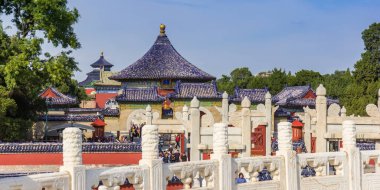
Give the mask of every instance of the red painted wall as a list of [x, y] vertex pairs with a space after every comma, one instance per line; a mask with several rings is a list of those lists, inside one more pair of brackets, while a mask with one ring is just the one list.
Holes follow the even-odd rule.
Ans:
[[117, 96], [117, 93], [106, 93], [102, 94], [96, 94], [95, 96], [96, 106], [99, 108], [104, 108], [105, 106], [105, 104], [108, 99], [113, 98]]
[[[63, 160], [62, 153], [22, 153], [18, 154], [0, 154], [0, 165], [63, 165]], [[137, 164], [141, 158], [141, 153], [137, 152], [132, 152], [128, 153], [83, 153], [83, 164], [122, 164], [126, 165]]]

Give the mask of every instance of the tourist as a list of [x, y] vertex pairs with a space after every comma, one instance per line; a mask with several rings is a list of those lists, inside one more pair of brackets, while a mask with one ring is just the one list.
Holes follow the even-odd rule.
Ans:
[[239, 173], [239, 176], [236, 180], [236, 182], [237, 184], [242, 183], [246, 183], [246, 179], [244, 177], [243, 173]]
[[181, 161], [184, 162], [188, 161], [187, 160], [187, 156], [184, 152], [181, 157]]
[[175, 161], [176, 162], [180, 162], [180, 154], [178, 150], [176, 149], [174, 153]]
[[169, 163], [169, 156], [167, 152], [164, 153], [163, 162], [165, 163]]
[[176, 147], [174, 148], [180, 148], [180, 136], [181, 135], [177, 134], [175, 139], [176, 143]]
[[171, 153], [173, 154], [170, 154], [170, 163], [175, 163], [176, 161], [176, 159], [175, 154]]

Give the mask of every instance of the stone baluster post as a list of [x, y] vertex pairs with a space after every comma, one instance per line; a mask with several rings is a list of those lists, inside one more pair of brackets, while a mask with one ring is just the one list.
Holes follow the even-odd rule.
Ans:
[[190, 124], [191, 136], [190, 143], [191, 147], [190, 154], [190, 160], [192, 161], [196, 161], [200, 160], [200, 152], [198, 148], [198, 146], [200, 143], [200, 129], [201, 125], [200, 114], [200, 109], [199, 111], [200, 104], [199, 100], [195, 97], [194, 97], [191, 102], [190, 109]]
[[85, 167], [82, 163], [82, 131], [79, 129], [70, 127], [63, 130], [63, 166], [60, 167], [60, 171], [64, 171], [69, 173], [70, 177], [71, 189], [76, 190], [86, 190], [86, 172]]
[[266, 147], [266, 155], [271, 155], [271, 146], [272, 128], [272, 98], [270, 92], [268, 91], [265, 95], [265, 106], [266, 110], [265, 114], [267, 123], [266, 130], [266, 142], [265, 142], [267, 146]]
[[275, 155], [284, 156], [285, 164], [285, 172], [282, 173], [285, 174], [285, 179], [281, 179], [285, 181], [285, 190], [292, 190], [299, 189], [298, 185], [298, 170], [296, 160], [296, 153], [293, 149], [292, 142], [292, 132], [291, 123], [289, 122], [280, 122], [278, 125], [278, 150]]
[[149, 175], [143, 177], [143, 189], [146, 190], [153, 189], [162, 190], [166, 189], [165, 184], [166, 184], [163, 177], [163, 164], [161, 159], [159, 159], [159, 148], [158, 150], [159, 139], [158, 126], [154, 125], [145, 125], [142, 129], [142, 137], [141, 141], [142, 149], [142, 158], [139, 162], [139, 165], [143, 166], [147, 166], [149, 169]]
[[228, 125], [225, 123], [215, 123], [213, 127], [213, 154], [211, 155], [211, 159], [217, 159], [219, 162], [218, 171], [218, 175], [215, 175], [214, 184], [214, 189], [232, 190], [232, 185], [234, 181], [234, 179], [232, 175], [232, 159], [228, 152], [229, 145], [228, 144]]
[[303, 139], [305, 143], [305, 145], [307, 149], [307, 151], [311, 153], [311, 117], [309, 113], [307, 112], [305, 112], [304, 121], [302, 122], [306, 123], [304, 125], [304, 139]]
[[252, 129], [251, 122], [251, 113], [250, 109], [251, 103], [248, 97], [244, 97], [244, 98], [241, 103], [241, 108], [242, 108], [241, 112], [242, 118], [242, 144], [246, 146], [246, 148], [244, 152], [242, 154], [243, 157], [250, 157], [251, 155], [252, 144], [251, 139], [251, 133]]
[[341, 115], [339, 116], [343, 117], [346, 117], [346, 108], [343, 106], [341, 109]]
[[378, 91], [378, 102], [377, 103], [379, 109], [380, 107], [380, 88]]
[[229, 111], [228, 96], [227, 92], [224, 92], [222, 96], [222, 121], [223, 123], [227, 123], [228, 125]]
[[360, 165], [361, 167], [360, 158], [360, 152], [358, 148], [356, 146], [356, 129], [355, 122], [350, 120], [347, 120], [343, 122], [343, 129], [342, 134], [343, 146], [342, 150], [346, 152], [347, 154], [348, 171], [349, 181], [348, 179], [349, 186], [349, 190], [357, 190], [361, 189], [360, 186], [361, 180], [361, 176]]
[[[182, 111], [182, 120], [187, 122], [189, 121], [189, 107], [186, 105], [184, 105]], [[184, 138], [185, 136], [184, 144], [185, 152], [187, 152], [188, 145], [189, 139], [189, 135], [187, 126], [185, 124], [184, 129], [185, 129], [184, 132]]]
[[326, 134], [327, 130], [327, 105], [326, 90], [322, 84], [320, 84], [316, 91], [317, 98], [316, 99], [316, 110], [317, 114], [316, 133], [316, 144], [319, 146], [316, 146], [316, 152], [327, 152], [327, 142], [324, 136]]
[[146, 125], [152, 125], [153, 116], [152, 113], [152, 109], [150, 105], [149, 104], [146, 108], [146, 115], [145, 113], [146, 119]]

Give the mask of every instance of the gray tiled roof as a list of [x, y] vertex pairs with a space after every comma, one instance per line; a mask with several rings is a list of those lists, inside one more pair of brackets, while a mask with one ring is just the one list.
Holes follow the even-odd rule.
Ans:
[[137, 80], [152, 79], [174, 79], [192, 81], [208, 81], [215, 80], [215, 77], [205, 72], [193, 65], [181, 56], [175, 49], [172, 45], [168, 38], [165, 34], [160, 34], [157, 39], [153, 45], [144, 56], [131, 65], [126, 68], [120, 72], [108, 78], [115, 80], [121, 81], [131, 79]]
[[111, 68], [112, 66], [113, 68], [113, 64], [109, 63], [104, 57], [102, 54], [99, 59], [97, 61], [90, 65], [91, 67], [96, 68], [100, 68], [104, 67], [107, 70]]
[[134, 102], [141, 101], [154, 101], [152, 102], [160, 101], [164, 101], [165, 98], [159, 95], [156, 87], [151, 87], [153, 88], [126, 88], [123, 90], [123, 94], [119, 95], [116, 97], [116, 101], [121, 102], [126, 102], [130, 101]]
[[71, 97], [67, 95], [65, 95], [60, 92], [55, 88], [51, 87], [49, 87], [44, 90], [44, 91], [39, 94], [39, 97], [45, 99], [45, 97], [42, 97], [42, 93], [43, 95], [47, 90], [51, 89], [51, 91], [57, 96], [55, 97], [51, 97], [49, 102], [47, 103], [50, 105], [71, 105], [78, 104], [78, 102], [76, 98]]
[[272, 99], [272, 101], [278, 105], [286, 105], [286, 103], [287, 101], [299, 98], [301, 98], [310, 90], [312, 90], [310, 86], [308, 85], [304, 86], [291, 86], [285, 87], [282, 91], [275, 95]]
[[233, 97], [232, 100], [232, 101], [241, 102], [246, 95], [252, 103], [264, 103], [265, 101], [265, 95], [268, 91], [268, 89], [243, 89], [235, 88], [235, 92]]
[[175, 93], [171, 95], [171, 97], [176, 98], [184, 98], [188, 99], [189, 98], [193, 98], [195, 95], [199, 100], [199, 98], [203, 99], [212, 98], [222, 98], [221, 94], [217, 91], [216, 83], [213, 81], [210, 83], [182, 83], [181, 81], [177, 81], [175, 89]]

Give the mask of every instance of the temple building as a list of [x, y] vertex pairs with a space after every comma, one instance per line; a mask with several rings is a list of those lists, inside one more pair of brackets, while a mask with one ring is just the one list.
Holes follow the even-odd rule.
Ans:
[[[215, 81], [215, 77], [205, 72], [189, 62], [176, 51], [166, 34], [165, 25], [160, 25], [160, 33], [153, 45], [143, 57], [116, 74], [108, 78], [114, 80], [121, 82], [122, 89], [122, 93], [115, 98], [120, 108], [119, 126], [121, 131], [127, 130], [129, 124], [127, 120], [130, 114], [134, 111], [140, 109], [145, 109], [146, 105], [150, 105], [154, 111], [158, 113], [160, 119], [169, 119], [173, 118], [175, 112], [181, 112], [184, 105], [190, 106], [190, 100], [195, 96], [201, 100], [201, 106], [207, 107], [212, 112], [218, 112], [213, 106], [220, 105], [221, 95], [217, 90]], [[217, 114], [212, 114], [216, 117], [221, 117]], [[113, 125], [108, 121], [109, 126]]]

